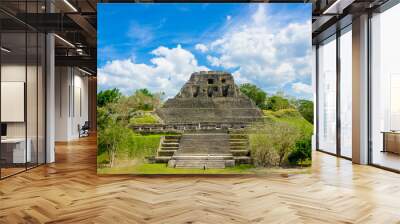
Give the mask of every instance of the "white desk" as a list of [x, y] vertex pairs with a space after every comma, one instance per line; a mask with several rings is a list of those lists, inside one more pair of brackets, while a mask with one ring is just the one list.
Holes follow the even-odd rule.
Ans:
[[4, 138], [6, 139], [1, 139], [1, 141], [2, 147], [6, 146], [7, 147], [13, 147], [12, 150], [12, 163], [20, 163], [31, 162], [31, 145], [32, 143], [30, 138], [27, 139], [27, 143], [28, 143], [26, 148], [27, 150], [25, 152], [25, 138]]

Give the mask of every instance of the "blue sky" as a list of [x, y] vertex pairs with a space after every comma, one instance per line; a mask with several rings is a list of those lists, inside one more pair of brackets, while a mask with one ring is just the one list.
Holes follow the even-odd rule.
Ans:
[[300, 98], [311, 98], [311, 4], [257, 4], [230, 4], [98, 4], [98, 66], [99, 90], [117, 87], [126, 94], [130, 94], [138, 88], [146, 88], [156, 92], [165, 92], [168, 98], [174, 96], [180, 89], [192, 72], [202, 70], [222, 70], [231, 72], [238, 84], [248, 82], [255, 84], [270, 93], [281, 90], [290, 95]]

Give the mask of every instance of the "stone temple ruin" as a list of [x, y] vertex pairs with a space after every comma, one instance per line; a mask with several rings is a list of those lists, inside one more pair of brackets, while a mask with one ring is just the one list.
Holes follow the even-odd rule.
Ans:
[[254, 102], [241, 92], [235, 84], [233, 77], [230, 73], [213, 71], [192, 73], [190, 78], [175, 97], [166, 101], [162, 107], [156, 110], [156, 114], [161, 118], [164, 124], [134, 127], [135, 131], [154, 132], [174, 132], [178, 134], [163, 136], [154, 159], [155, 162], [168, 163], [168, 167], [181, 168], [198, 168], [202, 169], [217, 168], [223, 168], [243, 163], [251, 163], [248, 136], [236, 131], [243, 128], [252, 122], [259, 121], [262, 117], [262, 113], [257, 107]]
[[230, 73], [214, 71], [194, 72], [190, 78], [175, 97], [166, 101], [162, 108], [158, 109], [156, 113], [166, 124], [185, 123], [244, 123], [253, 122], [259, 120], [262, 115], [261, 111], [257, 107], [248, 97], [241, 93], [239, 89], [235, 84], [233, 77]]

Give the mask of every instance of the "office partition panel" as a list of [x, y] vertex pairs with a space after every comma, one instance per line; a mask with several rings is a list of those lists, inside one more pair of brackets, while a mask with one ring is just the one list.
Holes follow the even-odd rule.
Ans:
[[[1, 16], [14, 22], [12, 31], [6, 27], [1, 27], [4, 24], [0, 24], [0, 44], [1, 49], [0, 66], [1, 95], [0, 116], [2, 135], [0, 147], [0, 179], [4, 178], [37, 166], [45, 162], [45, 96], [46, 89], [45, 80], [45, 64], [46, 56], [45, 47], [46, 43], [45, 34], [28, 25], [23, 22], [1, 12]], [[15, 9], [22, 16], [28, 13], [39, 13], [44, 12], [43, 6], [45, 1], [20, 1]], [[0, 2], [0, 6], [9, 6], [10, 2]]]
[[[25, 31], [20, 32], [2, 32], [1, 39], [2, 48], [8, 51], [2, 50], [1, 73], [2, 100], [16, 95], [20, 96], [18, 101], [23, 101], [23, 106], [15, 108], [12, 104], [20, 104], [21, 103], [9, 101], [2, 102], [0, 110], [4, 118], [1, 118], [2, 125], [5, 127], [2, 136], [1, 144], [2, 178], [26, 170], [27, 162], [31, 162], [31, 152], [30, 141], [27, 141], [26, 110], [26, 93], [27, 87], [26, 83], [28, 67], [26, 66], [27, 62], [27, 36]], [[13, 117], [6, 114], [13, 113], [13, 108], [19, 110], [24, 110], [14, 112], [24, 116]], [[15, 87], [11, 88], [5, 88], [11, 85]]]

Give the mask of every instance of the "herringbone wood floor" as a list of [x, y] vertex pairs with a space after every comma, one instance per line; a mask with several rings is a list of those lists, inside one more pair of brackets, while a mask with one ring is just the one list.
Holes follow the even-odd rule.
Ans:
[[40, 167], [10, 178], [0, 181], [0, 223], [173, 223], [374, 223], [400, 223], [400, 175], [381, 170], [373, 167], [353, 165], [348, 161], [320, 153], [314, 153], [312, 173], [308, 174], [282, 175], [273, 174], [260, 177], [148, 177], [126, 176], [97, 176], [95, 163], [96, 159], [96, 143], [94, 137], [73, 143], [57, 145], [57, 163]]

